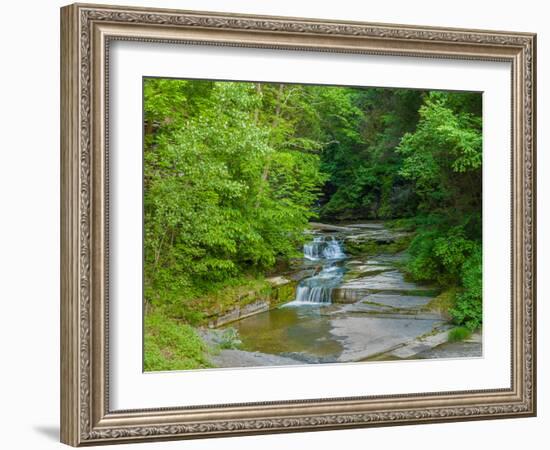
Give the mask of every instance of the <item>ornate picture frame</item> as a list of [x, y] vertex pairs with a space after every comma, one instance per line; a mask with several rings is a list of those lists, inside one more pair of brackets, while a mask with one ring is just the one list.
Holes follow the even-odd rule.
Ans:
[[[407, 26], [217, 13], [75, 4], [61, 8], [61, 407], [61, 441], [74, 446], [160, 440], [303, 431], [515, 417], [530, 417], [536, 415], [536, 157], [535, 89], [536, 85], [536, 35], [528, 33]], [[511, 383], [510, 388], [319, 399], [227, 404], [132, 410], [114, 410], [110, 407], [109, 368], [109, 213], [109, 109], [109, 48], [114, 41], [199, 44], [248, 48], [297, 50], [475, 61], [498, 61], [511, 63], [512, 132], [511, 235]]]

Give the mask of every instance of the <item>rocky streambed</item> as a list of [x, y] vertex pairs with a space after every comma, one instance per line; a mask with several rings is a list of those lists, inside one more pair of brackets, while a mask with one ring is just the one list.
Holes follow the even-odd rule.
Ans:
[[[292, 274], [301, 273], [294, 299], [280, 306], [249, 315], [226, 326], [236, 329], [241, 343], [238, 349], [226, 349], [212, 357], [213, 364], [219, 367], [269, 366], [311, 363], [329, 363], [420, 358], [481, 357], [481, 339], [476, 335], [472, 342], [447, 344], [448, 331], [452, 328], [444, 314], [434, 306], [434, 297], [438, 292], [436, 288], [407, 281], [401, 268], [407, 255], [398, 248], [408, 239], [408, 233], [389, 229], [379, 222], [343, 225], [312, 224], [313, 230], [310, 243], [304, 246], [304, 259], [296, 262]], [[284, 283], [286, 274], [278, 278], [278, 283]]]

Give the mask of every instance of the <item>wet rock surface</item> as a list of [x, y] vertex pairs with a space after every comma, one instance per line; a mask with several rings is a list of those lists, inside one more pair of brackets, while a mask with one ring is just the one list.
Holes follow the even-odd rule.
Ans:
[[[429, 302], [429, 298], [433, 293], [433, 288], [426, 286], [419, 286], [418, 284], [405, 281], [403, 273], [398, 270], [392, 269], [381, 271], [373, 271], [372, 273], [362, 274], [355, 278], [347, 279], [338, 287], [334, 289], [333, 296], [333, 301], [337, 303], [354, 303], [363, 300], [372, 293], [383, 292], [387, 294], [392, 293], [402, 296], [411, 293], [418, 295], [422, 295], [428, 299], [424, 301], [425, 305]], [[370, 267], [389, 267], [374, 264]], [[404, 300], [404, 305], [411, 304]], [[394, 302], [396, 297], [394, 296]]]
[[368, 275], [353, 279], [343, 283], [339, 288], [344, 290], [346, 289], [353, 290], [355, 289], [371, 291], [408, 291], [417, 290], [418, 286], [414, 283], [406, 282], [403, 275], [400, 271], [394, 270], [373, 275]]
[[400, 308], [412, 311], [417, 311], [426, 306], [431, 301], [431, 297], [414, 296], [383, 293], [373, 294], [367, 297], [365, 301], [371, 304], [376, 304], [385, 306], [389, 308]]
[[433, 330], [435, 325], [440, 325], [442, 321], [430, 319], [412, 320], [399, 317], [362, 317], [352, 316], [333, 320], [331, 333], [340, 338], [344, 349], [337, 359], [337, 362], [360, 361], [386, 351], [403, 343], [414, 339]]
[[[406, 234], [387, 229], [379, 222], [339, 226], [315, 224], [312, 241], [318, 248], [307, 247], [306, 256], [296, 272], [309, 275], [299, 282], [297, 290], [299, 299], [274, 309], [232, 323], [243, 342], [239, 350], [224, 350], [212, 360], [218, 367], [237, 367], [296, 364], [354, 362], [370, 360], [463, 357], [478, 357], [481, 353], [481, 342], [447, 343], [448, 331], [452, 327], [441, 313], [429, 309], [436, 291], [433, 286], [424, 286], [406, 280], [401, 269], [408, 256], [404, 253], [367, 253], [350, 256], [346, 253], [346, 242], [350, 240], [367, 240], [385, 243], [399, 239]], [[342, 243], [340, 250], [335, 247], [335, 241]]]

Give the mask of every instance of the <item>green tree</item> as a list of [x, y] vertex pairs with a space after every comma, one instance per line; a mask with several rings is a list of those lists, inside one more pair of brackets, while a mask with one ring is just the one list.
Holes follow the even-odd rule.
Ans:
[[456, 323], [475, 329], [482, 323], [482, 259], [481, 255], [482, 157], [482, 135], [481, 98], [480, 94], [430, 92], [419, 111], [420, 118], [415, 131], [404, 135], [397, 149], [404, 158], [400, 174], [413, 182], [415, 192], [419, 200], [418, 213], [425, 217], [409, 250], [412, 257], [407, 268], [416, 280], [434, 280], [445, 286], [459, 286], [456, 304], [451, 313]]
[[145, 296], [149, 305], [170, 306], [173, 314], [190, 322], [199, 319], [192, 299], [239, 283], [242, 277], [261, 277], [279, 260], [298, 256], [309, 220], [320, 215], [325, 220], [354, 220], [368, 218], [407, 218], [417, 231], [410, 248], [409, 272], [413, 278], [458, 287], [455, 321], [473, 326], [480, 323], [481, 241], [481, 180], [482, 144], [481, 98], [479, 94], [396, 89], [339, 87], [269, 83], [225, 82], [148, 78], [144, 80], [144, 140]]
[[418, 120], [418, 109], [422, 101], [423, 92], [414, 90], [372, 88], [348, 90], [346, 98], [349, 103], [343, 107], [341, 116], [347, 119], [340, 123], [335, 132], [335, 144], [323, 154], [324, 169], [332, 175], [326, 189], [328, 200], [323, 207], [322, 216], [331, 219], [390, 218], [412, 216], [415, 212], [416, 198], [410, 183], [400, 173], [403, 157], [395, 151], [403, 135], [408, 131], [413, 131]]
[[295, 256], [304, 238], [303, 232], [313, 214], [311, 207], [318, 197], [325, 177], [320, 170], [319, 152], [323, 145], [308, 130], [307, 121], [297, 113], [309, 100], [307, 88], [298, 86], [254, 84], [250, 83], [173, 80], [147, 78], [144, 82], [145, 116], [144, 184], [145, 242], [145, 291], [147, 300], [156, 304], [179, 304], [222, 285], [224, 281], [249, 273], [257, 273], [272, 266], [277, 258]]

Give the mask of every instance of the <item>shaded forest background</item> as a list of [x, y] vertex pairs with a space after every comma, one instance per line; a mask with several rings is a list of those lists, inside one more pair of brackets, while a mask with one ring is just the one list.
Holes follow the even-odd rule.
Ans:
[[[182, 368], [203, 366], [200, 340], [191, 328], [202, 323], [205, 311], [214, 303], [231, 302], [242, 289], [263, 289], [266, 275], [282, 261], [300, 256], [310, 219], [333, 223], [371, 219], [387, 221], [387, 225], [415, 231], [408, 248], [409, 258], [405, 269], [411, 280], [437, 283], [448, 294], [453, 321], [475, 331], [482, 323], [481, 293], [482, 111], [481, 94], [401, 89], [334, 87], [325, 86], [145, 78], [144, 83], [144, 178], [146, 334], [182, 340]], [[158, 340], [146, 339], [146, 365], [162, 366]]]

